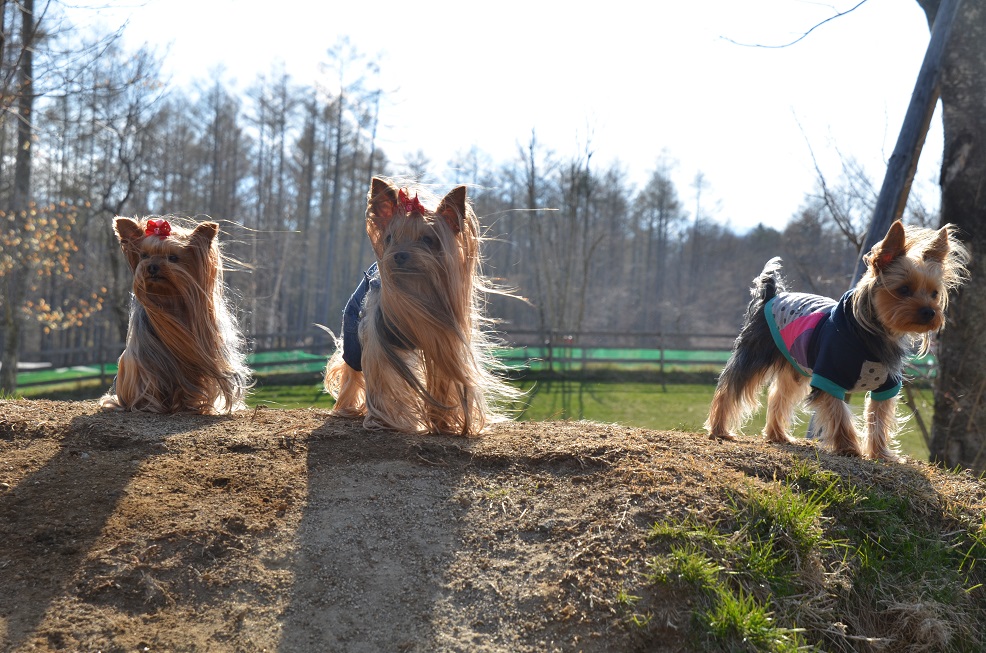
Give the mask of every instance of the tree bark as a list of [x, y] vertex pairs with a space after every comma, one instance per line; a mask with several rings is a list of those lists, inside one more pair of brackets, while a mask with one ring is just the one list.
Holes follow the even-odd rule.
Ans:
[[[35, 42], [36, 26], [34, 16], [34, 0], [22, 0], [20, 6], [22, 21], [22, 51], [19, 63], [17, 91], [18, 118], [17, 149], [15, 156], [14, 181], [10, 207], [15, 214], [15, 220], [21, 221], [20, 215], [28, 210], [31, 194], [31, 178], [33, 119], [32, 115], [35, 96], [33, 81], [33, 54]], [[20, 308], [24, 295], [25, 271], [16, 266], [5, 278], [4, 296], [6, 300], [3, 315], [4, 344], [3, 363], [0, 367], [0, 394], [13, 394], [16, 389], [16, 376], [19, 360], [20, 338], [22, 319]]]
[[[930, 459], [948, 467], [961, 466], [980, 472], [986, 471], [986, 330], [982, 327], [986, 312], [986, 255], [986, 107], [986, 2], [982, 0], [965, 0], [959, 10], [948, 47], [941, 82], [944, 131], [944, 155], [940, 181], [942, 192], [942, 224], [951, 223], [961, 228], [960, 236], [972, 253], [969, 279], [950, 301], [947, 327], [938, 343], [939, 375], [935, 390], [935, 407]], [[932, 24], [939, 0], [918, 0]]]
[[33, 83], [33, 60], [35, 25], [34, 20], [34, 0], [21, 0], [22, 22], [22, 43], [23, 50], [20, 61], [17, 90], [18, 94], [18, 123], [12, 207], [15, 211], [25, 210], [30, 200], [33, 122], [33, 110], [35, 95]]

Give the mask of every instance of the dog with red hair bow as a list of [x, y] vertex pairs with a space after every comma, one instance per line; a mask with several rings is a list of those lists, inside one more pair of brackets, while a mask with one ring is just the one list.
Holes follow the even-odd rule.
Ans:
[[429, 209], [419, 198], [425, 190], [400, 188], [381, 178], [372, 179], [366, 211], [366, 231], [376, 257], [344, 311], [342, 336], [337, 339], [337, 350], [326, 366], [325, 387], [336, 399], [334, 415], [363, 418], [366, 428], [394, 430], [409, 433], [442, 433], [477, 435], [489, 422], [504, 418], [495, 408], [497, 400], [513, 398], [520, 394], [492, 373], [497, 364], [491, 353], [491, 339], [483, 327], [484, 293], [495, 290], [480, 271], [480, 224], [467, 199], [465, 186], [457, 186]]
[[174, 226], [166, 219], [139, 220], [117, 216], [114, 228], [133, 276], [133, 296], [126, 346], [120, 357], [114, 387], [99, 402], [105, 410], [144, 411], [158, 413], [191, 412], [207, 414], [228, 413], [245, 407], [244, 398], [250, 386], [251, 373], [245, 362], [244, 340], [225, 297], [223, 256], [218, 242], [219, 224], [206, 221], [190, 229]]

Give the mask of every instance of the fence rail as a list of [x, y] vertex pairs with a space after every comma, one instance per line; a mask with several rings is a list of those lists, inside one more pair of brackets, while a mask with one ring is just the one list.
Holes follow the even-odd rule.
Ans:
[[[663, 375], [668, 369], [703, 370], [719, 370], [728, 358], [732, 336], [717, 334], [660, 334], [640, 332], [584, 332], [577, 334], [514, 331], [500, 335], [505, 345], [496, 352], [498, 359], [510, 369], [573, 374], [604, 368], [653, 370]], [[18, 374], [18, 387], [26, 388], [98, 381], [107, 388], [116, 373], [115, 361], [124, 347], [123, 343], [98, 347], [67, 349], [25, 355], [25, 360], [38, 359], [25, 365]], [[279, 374], [304, 374], [320, 372], [334, 347], [331, 337], [321, 331], [289, 334], [262, 334], [250, 338], [253, 351], [249, 357], [249, 365], [260, 376]], [[926, 377], [933, 374], [933, 358], [927, 357], [914, 362], [908, 373], [914, 376]], [[82, 363], [57, 367], [53, 361], [61, 357]]]

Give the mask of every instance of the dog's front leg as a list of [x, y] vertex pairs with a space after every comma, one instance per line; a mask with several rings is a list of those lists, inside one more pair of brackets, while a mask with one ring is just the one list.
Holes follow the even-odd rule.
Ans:
[[816, 411], [816, 419], [820, 428], [820, 441], [838, 455], [858, 457], [862, 456], [858, 432], [854, 424], [851, 410], [846, 402], [818, 389], [812, 391], [809, 400], [809, 406]]
[[[423, 416], [425, 411], [424, 402], [419, 394], [411, 385], [392, 360], [385, 354], [376, 341], [368, 341], [364, 346], [363, 372], [365, 379], [366, 412], [364, 427], [374, 430], [394, 430], [405, 433], [423, 433], [428, 431], [428, 426], [424, 423]], [[412, 354], [403, 354], [406, 358], [403, 365], [405, 371], [415, 374], [413, 367], [416, 363]]]
[[363, 416], [366, 412], [365, 382], [363, 373], [352, 369], [340, 358], [337, 365], [333, 368], [330, 364], [330, 369], [326, 376], [326, 387], [335, 397], [335, 403], [332, 413], [344, 417], [354, 418]]
[[867, 397], [864, 410], [867, 434], [866, 453], [869, 458], [888, 461], [896, 461], [900, 459], [896, 440], [899, 427], [896, 410], [898, 400], [896, 396], [885, 400], [873, 400], [872, 397]]

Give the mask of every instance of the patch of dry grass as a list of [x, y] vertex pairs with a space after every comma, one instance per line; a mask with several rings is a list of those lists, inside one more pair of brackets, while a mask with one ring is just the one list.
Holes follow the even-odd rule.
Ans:
[[[827, 458], [796, 458], [769, 478], [755, 478], [721, 488], [729, 500], [712, 509], [692, 510], [681, 519], [657, 521], [651, 529], [651, 573], [644, 576], [645, 583], [670, 585], [692, 602], [691, 619], [696, 632], [692, 644], [702, 650], [789, 651], [805, 645], [828, 651], [982, 651], [985, 636], [986, 594], [983, 587], [986, 573], [980, 561], [986, 557], [982, 484], [966, 474], [947, 472], [926, 466], [893, 465]], [[633, 620], [647, 630], [647, 606], [638, 600], [633, 606]], [[725, 612], [733, 627], [722, 627]], [[753, 624], [747, 630], [734, 624]]]

